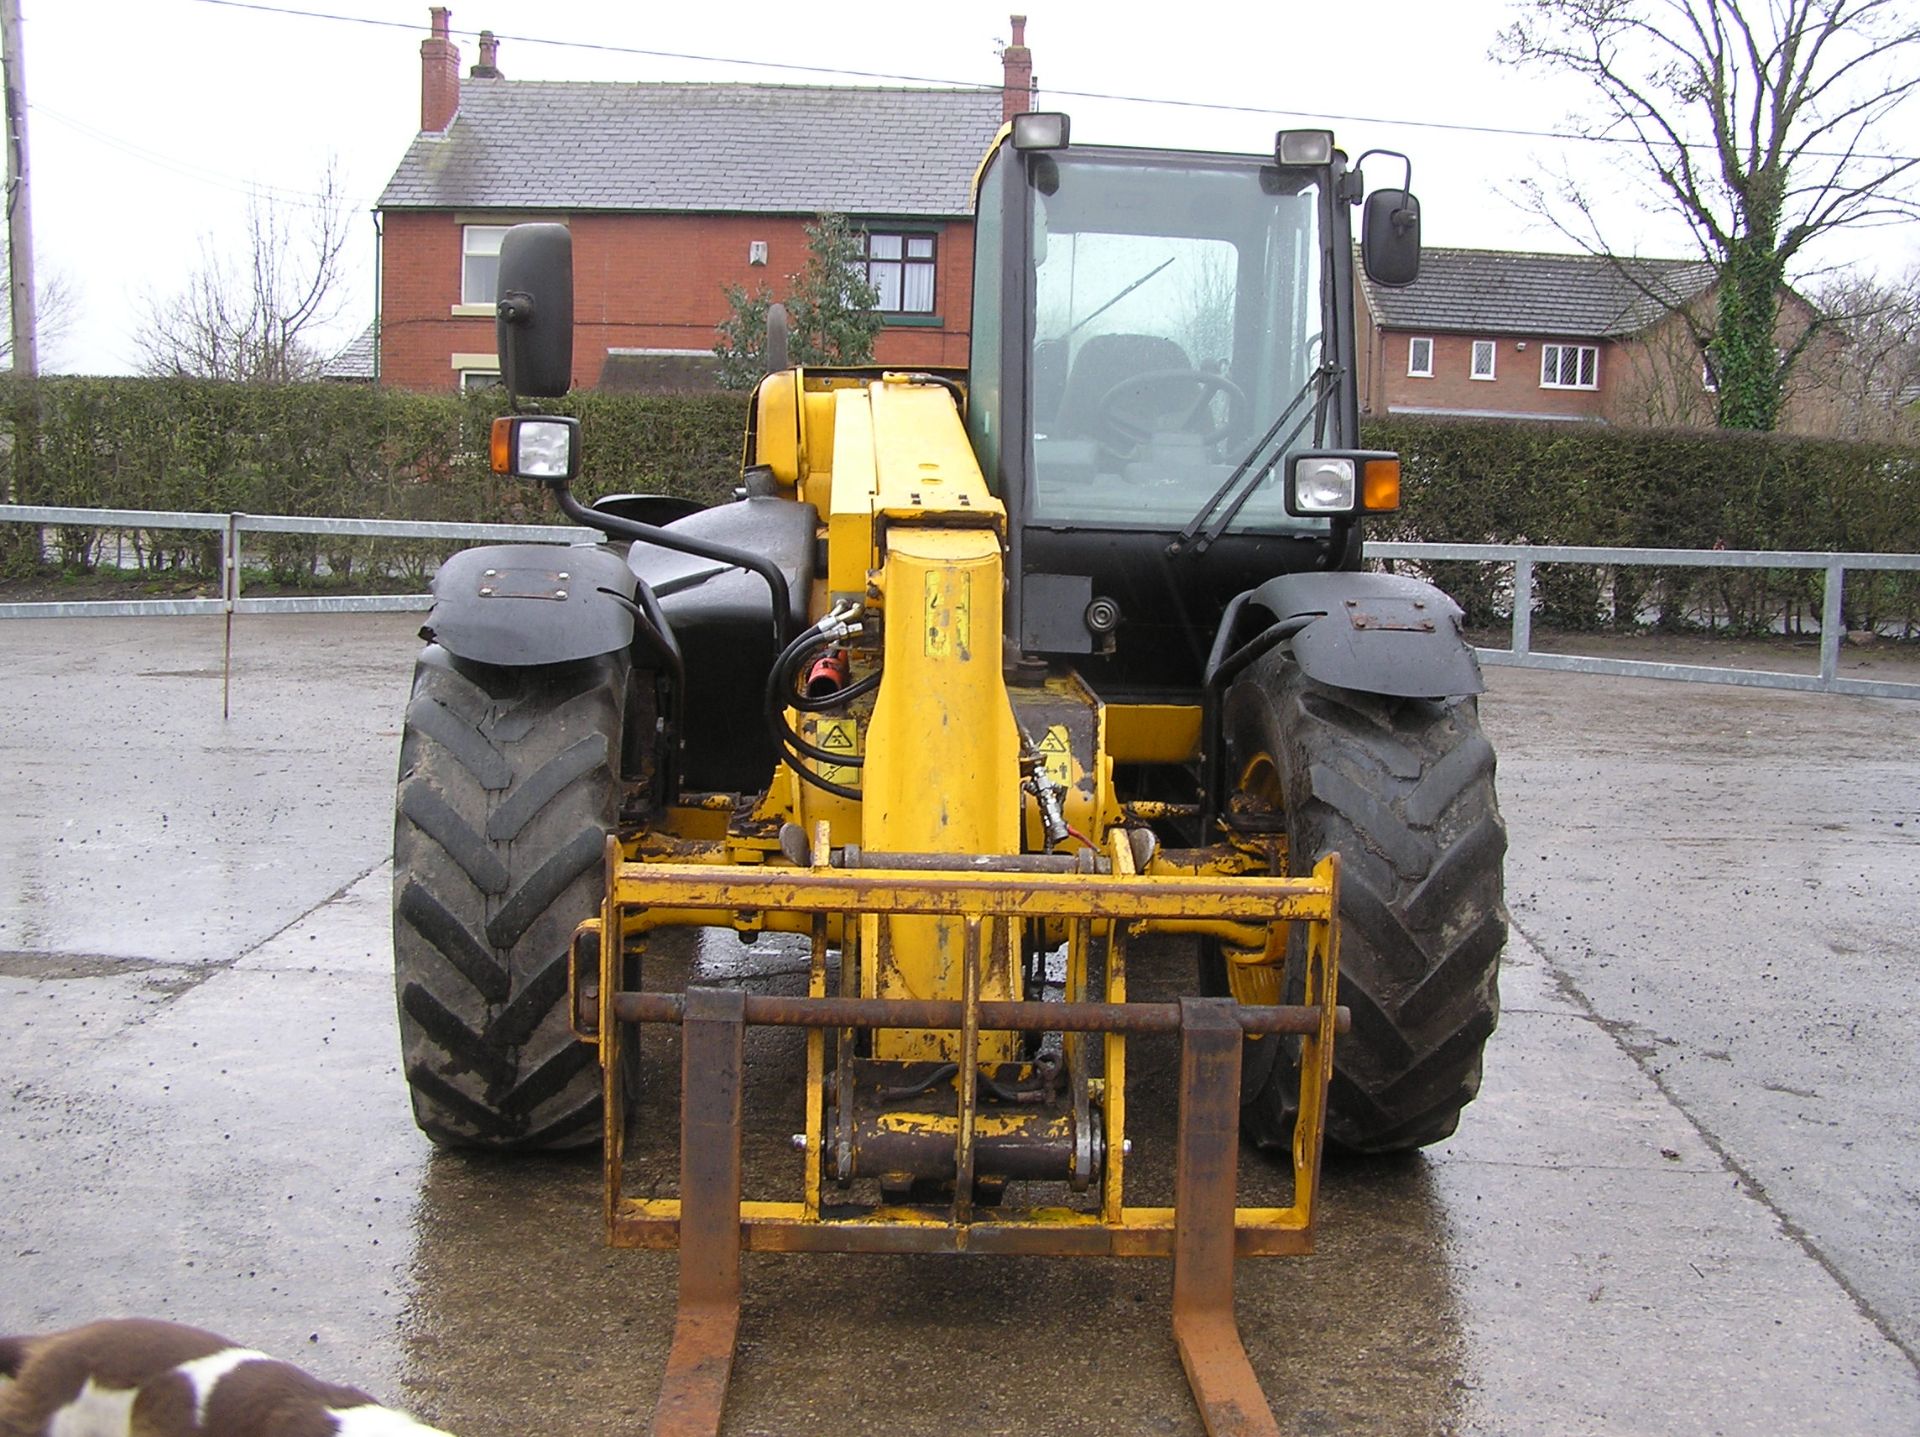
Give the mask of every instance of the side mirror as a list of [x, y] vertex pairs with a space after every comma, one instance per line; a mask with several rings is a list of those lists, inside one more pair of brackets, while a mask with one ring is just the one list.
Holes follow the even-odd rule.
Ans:
[[1362, 217], [1362, 255], [1366, 274], [1376, 283], [1389, 287], [1404, 287], [1416, 281], [1420, 266], [1420, 209], [1418, 199], [1407, 189], [1381, 189], [1367, 196]]
[[522, 396], [553, 399], [565, 395], [571, 386], [571, 358], [573, 335], [573, 295], [570, 232], [565, 225], [550, 223], [515, 224], [503, 238], [500, 254], [496, 312], [496, 334], [504, 387], [514, 402]]

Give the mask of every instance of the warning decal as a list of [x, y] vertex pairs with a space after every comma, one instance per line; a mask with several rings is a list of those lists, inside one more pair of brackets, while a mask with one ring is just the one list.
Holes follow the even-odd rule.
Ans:
[[[815, 733], [816, 746], [826, 751], [856, 755], [859, 751], [859, 727], [855, 720], [848, 718], [820, 720]], [[824, 763], [816, 766], [815, 771], [826, 780], [843, 786], [858, 787], [861, 770], [856, 766]]]
[[1050, 776], [1063, 786], [1069, 786], [1073, 780], [1072, 760], [1068, 728], [1063, 724], [1055, 724], [1048, 727], [1038, 746], [1046, 770]]

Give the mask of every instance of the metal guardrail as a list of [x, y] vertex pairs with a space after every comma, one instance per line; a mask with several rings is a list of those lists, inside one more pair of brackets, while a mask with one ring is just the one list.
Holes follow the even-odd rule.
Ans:
[[[1839, 648], [1844, 637], [1843, 606], [1845, 574], [1847, 570], [1920, 571], [1920, 555], [1906, 554], [1622, 548], [1499, 544], [1400, 543], [1383, 541], [1366, 544], [1368, 558], [1509, 563], [1513, 566], [1513, 615], [1509, 649], [1477, 649], [1482, 662], [1491, 665], [1879, 697], [1920, 699], [1920, 683], [1845, 678], [1838, 675]], [[1821, 570], [1824, 574], [1818, 675], [1536, 652], [1530, 647], [1535, 568], [1541, 562], [1637, 567], [1657, 567]]]
[[[1488, 665], [1920, 700], [1920, 684], [1851, 678], [1838, 675], [1846, 571], [1920, 571], [1920, 554], [1655, 549], [1505, 544], [1458, 544], [1379, 541], [1367, 544], [1368, 558], [1512, 564], [1514, 598], [1510, 647], [1506, 649], [1478, 648], [1476, 653]], [[1530, 647], [1535, 568], [1540, 563], [1659, 567], [1820, 570], [1825, 574], [1817, 675], [1539, 652]], [[240, 593], [240, 535], [249, 532], [564, 543], [599, 539], [597, 531], [574, 526], [471, 523], [0, 505], [0, 522], [97, 528], [217, 530], [221, 536], [222, 596], [215, 598], [0, 603], [0, 619], [226, 615], [229, 634], [234, 613], [352, 613], [419, 612], [430, 608], [430, 595], [326, 595], [247, 598]]]
[[158, 529], [218, 531], [221, 537], [221, 596], [191, 599], [141, 599], [0, 603], [0, 618], [136, 617], [246, 613], [355, 613], [420, 612], [430, 607], [430, 596], [422, 594], [372, 595], [309, 595], [249, 598], [243, 595], [239, 559], [242, 533], [285, 533], [387, 538], [467, 539], [483, 541], [568, 543], [599, 539], [598, 532], [571, 525], [529, 525], [81, 508], [0, 504], [0, 522], [110, 529]]

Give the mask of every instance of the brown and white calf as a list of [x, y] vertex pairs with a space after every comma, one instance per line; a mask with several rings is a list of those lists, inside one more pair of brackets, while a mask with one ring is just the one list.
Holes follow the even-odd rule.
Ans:
[[449, 1437], [353, 1388], [325, 1383], [298, 1368], [204, 1331], [167, 1322], [126, 1319], [105, 1321], [42, 1337], [0, 1338], [0, 1374], [14, 1380], [0, 1384], [0, 1437]]

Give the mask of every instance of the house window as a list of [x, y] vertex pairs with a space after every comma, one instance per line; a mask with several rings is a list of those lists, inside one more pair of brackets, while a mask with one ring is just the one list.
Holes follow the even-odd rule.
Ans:
[[877, 309], [883, 313], [931, 314], [934, 308], [935, 238], [933, 234], [869, 231], [864, 235], [868, 277], [878, 294]]
[[501, 364], [498, 356], [490, 352], [456, 353], [450, 356], [451, 369], [454, 373], [457, 387], [461, 393], [473, 393], [499, 385], [501, 381]]
[[1474, 340], [1472, 347], [1470, 378], [1477, 380], [1495, 380], [1495, 342], [1490, 340]]
[[1429, 337], [1415, 337], [1409, 339], [1408, 358], [1408, 377], [1433, 377], [1433, 340]]
[[501, 242], [509, 227], [489, 225], [468, 225], [463, 227], [462, 281], [461, 303], [492, 305], [496, 298]]
[[1546, 388], [1597, 389], [1598, 350], [1596, 346], [1545, 344], [1542, 351], [1541, 387]]

